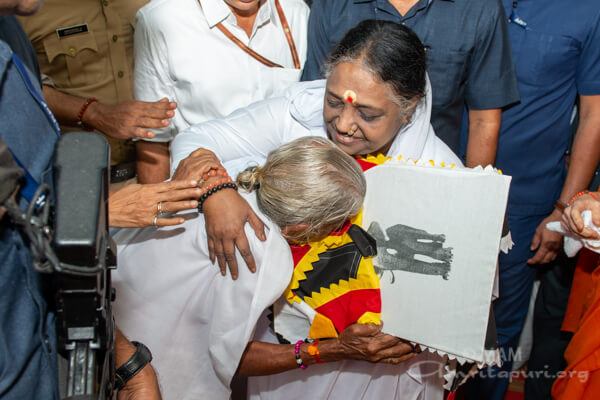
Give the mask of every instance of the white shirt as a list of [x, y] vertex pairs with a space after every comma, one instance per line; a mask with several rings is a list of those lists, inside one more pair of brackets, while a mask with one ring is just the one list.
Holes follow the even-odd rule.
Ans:
[[[233, 111], [259, 100], [279, 95], [292, 83], [300, 80], [302, 69], [295, 69], [290, 49], [282, 28], [273, 0], [267, 0], [259, 9], [250, 38], [237, 24], [235, 16], [223, 0], [154, 0], [138, 11], [135, 35], [135, 62], [134, 91], [136, 100], [156, 101], [164, 97], [177, 102], [178, 107], [168, 127], [156, 130], [154, 141], [168, 142], [180, 131], [193, 124], [224, 117]], [[308, 7], [302, 0], [280, 0], [293, 37], [301, 65], [306, 60]], [[285, 68], [269, 68], [250, 56], [224, 35], [216, 26], [220, 22], [243, 43], [264, 57]]]
[[[326, 80], [313, 81], [296, 83], [287, 90], [283, 96], [258, 102], [236, 111], [223, 120], [217, 120], [195, 125], [180, 133], [171, 145], [171, 174], [180, 162], [196, 149], [201, 147], [212, 151], [224, 162], [250, 156], [260, 163], [264, 161], [269, 152], [283, 144], [305, 136], [315, 136], [328, 137], [323, 117], [323, 109]], [[417, 107], [409, 123], [398, 132], [387, 155], [408, 157], [414, 160], [421, 159], [462, 165], [461, 161], [436, 135], [430, 123], [431, 109], [431, 88], [427, 80], [425, 97]]]
[[119, 327], [128, 339], [144, 342], [153, 352], [152, 364], [156, 371], [164, 400], [229, 399], [230, 391], [229, 386], [247, 343], [251, 340], [256, 323], [261, 313], [281, 295], [291, 280], [293, 264], [290, 248], [281, 235], [279, 228], [259, 212], [254, 194], [243, 195], [267, 226], [265, 242], [261, 242], [247, 224], [246, 235], [257, 266], [257, 273], [250, 273], [241, 255], [236, 253], [239, 269], [239, 278], [233, 282], [230, 275], [221, 276], [218, 265], [210, 263], [203, 214], [187, 213], [185, 224], [169, 227], [120, 230], [114, 237], [118, 244], [118, 269], [112, 273], [112, 282], [116, 290], [116, 299], [113, 308]]

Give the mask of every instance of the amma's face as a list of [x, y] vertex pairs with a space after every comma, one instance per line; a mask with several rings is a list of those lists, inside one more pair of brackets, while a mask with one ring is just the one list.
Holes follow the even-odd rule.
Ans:
[[386, 85], [380, 81], [369, 71], [364, 70], [359, 63], [340, 63], [333, 68], [327, 80], [323, 114], [327, 129], [328, 137], [344, 151], [351, 155], [362, 155], [380, 152], [384, 154], [388, 151], [396, 135], [406, 121], [401, 117], [403, 113], [399, 106], [390, 99]]

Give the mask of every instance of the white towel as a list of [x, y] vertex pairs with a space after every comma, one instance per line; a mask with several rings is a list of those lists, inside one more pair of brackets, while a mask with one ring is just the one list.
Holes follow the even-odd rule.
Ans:
[[[565, 236], [564, 245], [564, 251], [568, 257], [572, 257], [576, 255], [583, 246], [595, 252], [600, 253], [600, 240], [596, 240], [584, 239], [572, 233], [565, 230], [559, 222], [550, 222], [545, 226], [550, 230], [563, 234]], [[592, 222], [592, 214], [590, 210], [584, 210], [581, 215], [586, 228], [592, 229], [600, 234], [600, 228]]]

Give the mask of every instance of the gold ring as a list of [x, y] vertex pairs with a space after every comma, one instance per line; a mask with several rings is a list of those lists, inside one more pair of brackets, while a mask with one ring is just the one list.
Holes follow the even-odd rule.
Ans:
[[153, 221], [152, 225], [155, 227], [157, 227], [157, 225], [158, 215], [155, 215]]
[[347, 131], [347, 135], [351, 137], [355, 134], [356, 130], [357, 129], [349, 129], [351, 130]]

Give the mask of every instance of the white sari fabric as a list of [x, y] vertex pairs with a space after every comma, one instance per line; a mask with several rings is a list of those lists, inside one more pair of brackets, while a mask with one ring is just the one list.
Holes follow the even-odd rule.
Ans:
[[[327, 137], [326, 129], [323, 119], [323, 108], [326, 80], [296, 83], [288, 89], [284, 96], [261, 101], [237, 110], [224, 119], [211, 121], [191, 126], [179, 134], [171, 144], [171, 172], [173, 173], [180, 161], [200, 147], [213, 151], [224, 163], [249, 156], [258, 162], [264, 161], [269, 152], [284, 144], [303, 136], [316, 136]], [[410, 122], [399, 131], [387, 155], [408, 157], [414, 160], [421, 159], [463, 165], [458, 158], [436, 135], [430, 124], [431, 108], [431, 88], [427, 79], [426, 95], [417, 108]]]
[[245, 262], [238, 253], [239, 279], [233, 282], [230, 275], [221, 276], [218, 265], [212, 265], [209, 259], [204, 219], [202, 214], [188, 213], [185, 224], [172, 227], [121, 230], [115, 236], [118, 246], [118, 268], [113, 274], [113, 284], [116, 289], [115, 318], [119, 327], [129, 339], [144, 342], [151, 350], [154, 356], [152, 363], [157, 373], [164, 399], [228, 399], [230, 395], [229, 386], [247, 344], [251, 339], [258, 319], [262, 312], [280, 296], [290, 281], [293, 263], [289, 246], [280, 233], [279, 228], [258, 212], [254, 195], [246, 195], [247, 199], [268, 227], [267, 239], [264, 243], [257, 239], [252, 229], [247, 228], [246, 234], [257, 265], [257, 272], [252, 275], [245, 266]]

